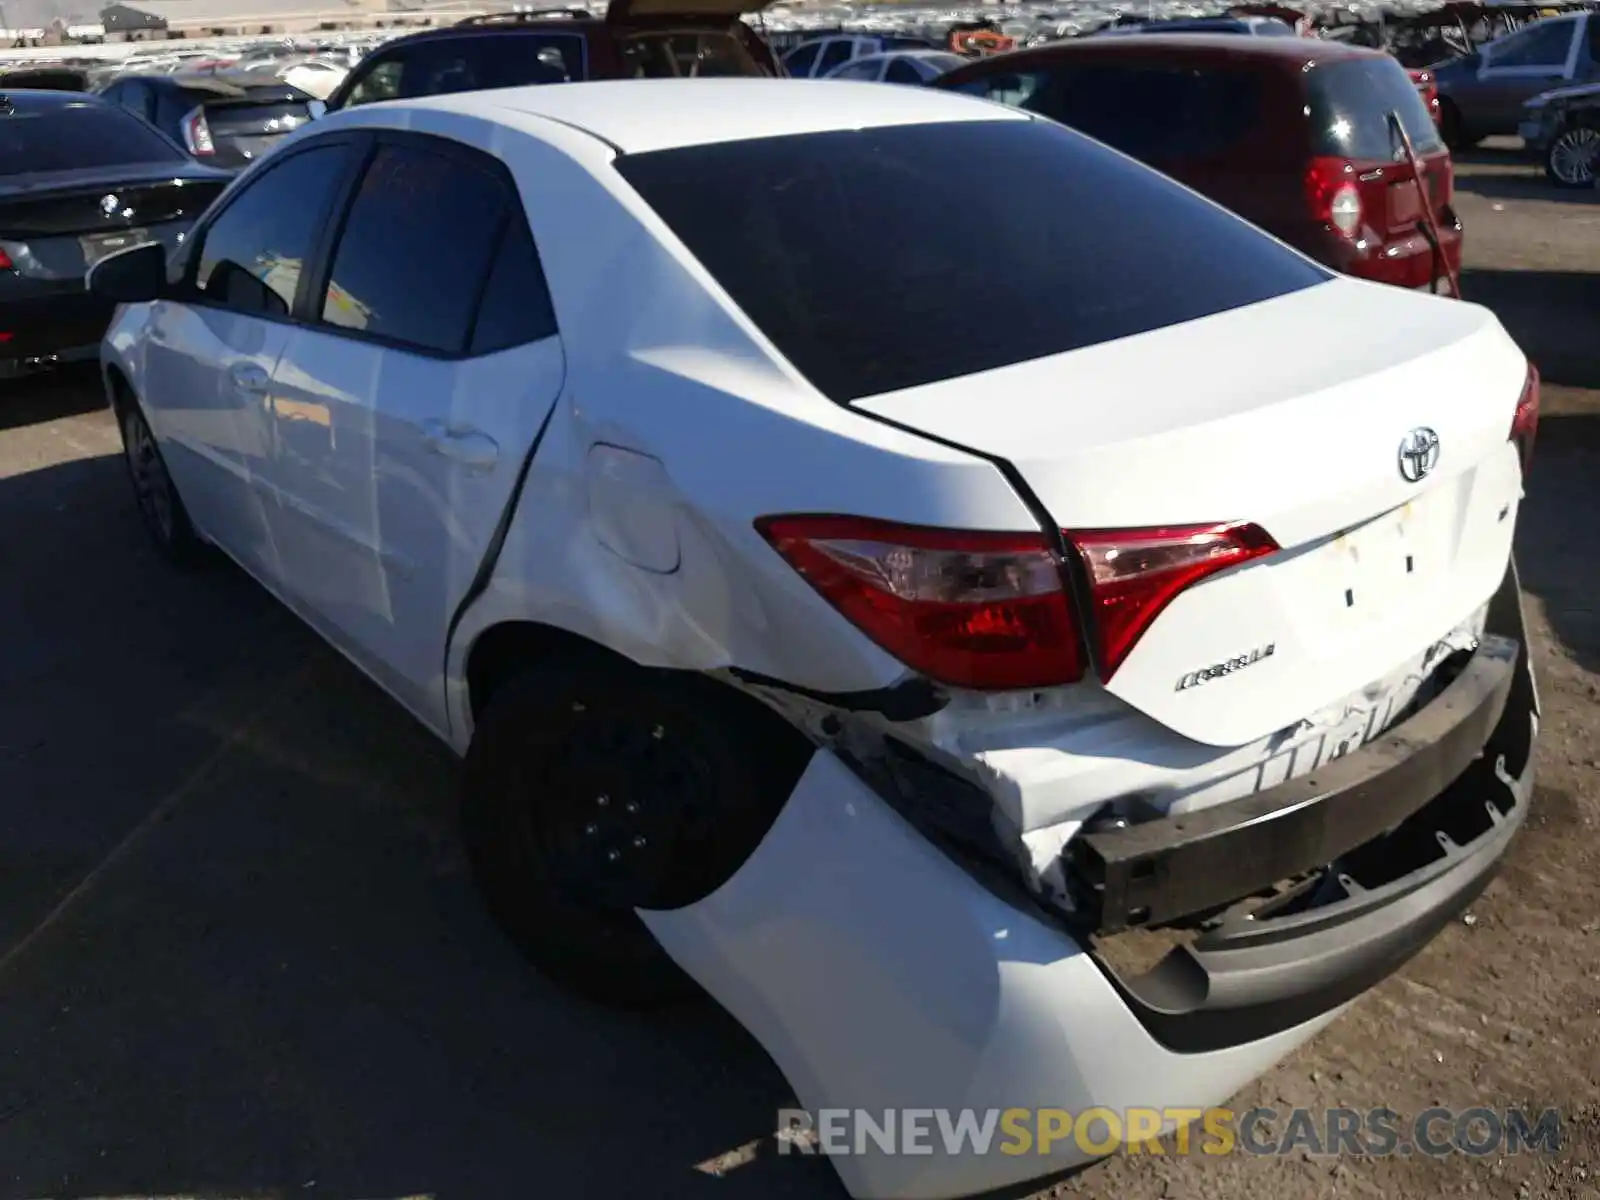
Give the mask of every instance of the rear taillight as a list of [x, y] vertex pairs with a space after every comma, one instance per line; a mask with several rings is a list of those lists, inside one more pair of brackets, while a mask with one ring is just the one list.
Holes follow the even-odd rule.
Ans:
[[882, 648], [919, 673], [953, 686], [996, 690], [1047, 686], [1075, 681], [1085, 672], [1079, 638], [1065, 591], [1060, 560], [1043, 535], [940, 530], [847, 517], [771, 517], [756, 523], [763, 536], [823, 597]]
[[1524, 474], [1529, 467], [1540, 416], [1541, 396], [1540, 376], [1536, 367], [1529, 363], [1525, 385], [1517, 405], [1509, 436], [1516, 444], [1521, 455]]
[[213, 155], [216, 151], [203, 107], [197, 107], [182, 118], [180, 125], [185, 145], [190, 153], [197, 156]]
[[[1065, 567], [1048, 539], [1037, 533], [995, 533], [943, 530], [837, 516], [787, 516], [762, 519], [756, 525], [764, 537], [822, 596], [883, 649], [927, 677], [953, 686], [990, 690], [1053, 686], [1079, 680], [1087, 670], [1078, 619], [1067, 589]], [[1256, 525], [1225, 524], [1129, 530], [1065, 531], [1065, 536], [1083, 560], [1092, 614], [1088, 627], [1101, 680], [1109, 680], [1154, 620], [1181, 592], [1213, 574], [1278, 550], [1274, 540]]]
[[15, 270], [15, 265], [11, 257], [3, 247], [0, 247], [0, 270]]
[[1278, 551], [1274, 539], [1257, 525], [1236, 523], [1129, 530], [1068, 531], [1066, 536], [1079, 551], [1089, 577], [1096, 640], [1095, 649], [1101, 679], [1109, 679], [1159, 614], [1183, 591], [1219, 572]]
[[1352, 238], [1360, 231], [1363, 215], [1361, 196], [1355, 181], [1356, 172], [1352, 163], [1338, 158], [1319, 157], [1313, 159], [1305, 175], [1305, 192], [1313, 219], [1329, 225], [1343, 236]]

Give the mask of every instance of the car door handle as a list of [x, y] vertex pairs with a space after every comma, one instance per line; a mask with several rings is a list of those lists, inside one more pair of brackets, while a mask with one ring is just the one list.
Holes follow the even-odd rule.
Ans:
[[260, 394], [267, 391], [269, 384], [269, 376], [265, 369], [254, 362], [235, 363], [229, 368], [228, 375], [234, 387], [243, 392], [251, 394]]
[[425, 444], [433, 452], [469, 467], [484, 469], [494, 466], [498, 458], [498, 444], [486, 434], [473, 428], [457, 428], [448, 426], [443, 422], [430, 420], [422, 423], [421, 428]]

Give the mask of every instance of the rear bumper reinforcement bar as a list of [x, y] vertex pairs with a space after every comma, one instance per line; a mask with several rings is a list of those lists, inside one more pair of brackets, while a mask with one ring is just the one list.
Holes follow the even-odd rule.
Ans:
[[1356, 996], [1403, 964], [1486, 887], [1526, 814], [1533, 780], [1533, 744], [1538, 708], [1514, 563], [1490, 606], [1488, 627], [1477, 651], [1437, 697], [1381, 738], [1298, 779], [1247, 798], [1193, 813], [1080, 836], [1069, 848], [1074, 872], [1084, 884], [1085, 924], [1100, 935], [1205, 913], [1324, 866], [1315, 896], [1271, 902], [1249, 917], [1229, 917], [1136, 978], [1123, 978], [1097, 953], [1097, 960], [1153, 1036], [1172, 1049], [1194, 1052], [1260, 1037], [1310, 1019]]

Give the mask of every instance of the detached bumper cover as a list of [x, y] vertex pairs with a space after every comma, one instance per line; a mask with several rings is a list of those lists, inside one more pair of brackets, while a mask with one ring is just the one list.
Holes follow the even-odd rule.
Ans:
[[[1531, 791], [1537, 708], [1514, 567], [1490, 607], [1486, 640], [1445, 692], [1386, 738], [1323, 769], [1297, 788], [1084, 841], [1084, 862], [1099, 864], [1099, 921], [1111, 927], [1135, 908], [1171, 913], [1233, 898], [1298, 867], [1318, 867], [1309, 886], [1246, 917], [1225, 919], [1136, 979], [1122, 979], [1095, 948], [1095, 919], [1076, 929], [941, 851], [831, 753], [818, 752], [770, 832], [742, 868], [716, 893], [686, 908], [639, 914], [669, 953], [741, 1022], [774, 1058], [805, 1108], [867, 1110], [879, 1121], [885, 1109], [1003, 1110], [1010, 1108], [1200, 1108], [1221, 1103], [1332, 1019], [1349, 1001], [1407, 960], [1485, 887], [1524, 818]], [[1025, 1182], [1083, 1162], [1084, 1151], [1064, 1140], [1045, 1155], [951, 1150], [936, 1137], [928, 1154], [885, 1154], [871, 1144], [832, 1161], [847, 1189], [859, 1199], [944, 1200]]]

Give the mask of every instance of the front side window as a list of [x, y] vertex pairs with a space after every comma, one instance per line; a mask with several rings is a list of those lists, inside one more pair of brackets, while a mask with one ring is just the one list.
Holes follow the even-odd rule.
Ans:
[[403, 145], [381, 145], [355, 193], [336, 251], [319, 317], [326, 324], [374, 335], [428, 352], [457, 355], [465, 350], [474, 312], [508, 208], [506, 189], [494, 175], [467, 164], [460, 156]]
[[821, 47], [819, 43], [811, 42], [803, 45], [792, 51], [784, 60], [785, 68], [791, 76], [808, 77]]
[[817, 74], [824, 75], [851, 59], [854, 43], [848, 39], [835, 39], [828, 43], [822, 53], [819, 63]]
[[344, 178], [349, 148], [341, 144], [311, 147], [295, 153], [248, 183], [204, 231], [194, 285], [205, 300], [243, 313], [281, 318], [291, 312], [304, 263], [314, 250], [336, 188]]
[[[803, 134], [625, 155], [614, 166], [783, 355], [824, 394], [841, 403], [1086, 347], [1248, 305], [1322, 283], [1330, 273], [1158, 173], [1052, 122], [1004, 116], [994, 119]], [[871, 270], [862, 271], [863, 249], [871, 253]]]
[[380, 62], [369, 70], [354, 87], [345, 101], [345, 107], [395, 99], [399, 97], [404, 61], [397, 57]]

